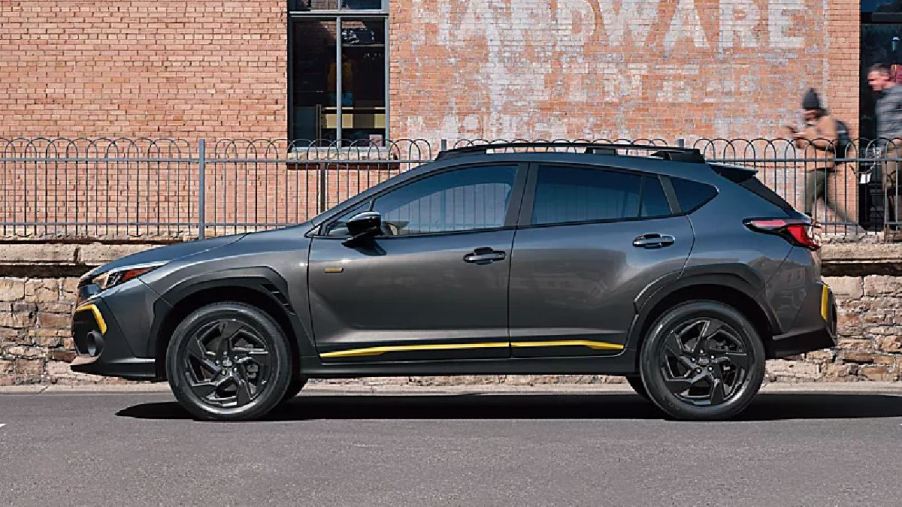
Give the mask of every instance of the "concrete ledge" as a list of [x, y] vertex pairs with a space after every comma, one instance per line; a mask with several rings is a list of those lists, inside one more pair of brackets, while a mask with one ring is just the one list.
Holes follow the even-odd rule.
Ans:
[[876, 274], [881, 275], [902, 275], [902, 243], [833, 243], [822, 246], [821, 255], [824, 276], [863, 276]]

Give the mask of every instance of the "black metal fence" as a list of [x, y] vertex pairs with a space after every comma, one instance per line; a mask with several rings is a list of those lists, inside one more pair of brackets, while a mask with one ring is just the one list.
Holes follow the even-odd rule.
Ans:
[[[302, 222], [351, 196], [394, 175], [434, 159], [440, 150], [477, 144], [493, 144], [510, 140], [474, 140], [440, 141], [438, 147], [423, 139], [396, 140], [380, 146], [279, 140], [219, 140], [208, 144], [204, 139], [193, 143], [183, 140], [110, 138], [92, 139], [21, 138], [0, 140], [0, 239], [109, 240], [176, 240], [265, 229]], [[890, 237], [884, 231], [900, 225], [898, 179], [900, 170], [898, 145], [885, 141], [856, 141], [837, 147], [821, 141], [797, 141], [781, 139], [679, 139], [671, 143], [661, 139], [588, 139], [579, 141], [619, 144], [683, 145], [699, 149], [709, 162], [736, 164], [756, 168], [760, 180], [820, 224], [822, 233], [842, 240]], [[637, 155], [648, 153], [623, 146], [622, 154]], [[565, 140], [549, 140], [563, 144], [544, 150], [566, 151]]]

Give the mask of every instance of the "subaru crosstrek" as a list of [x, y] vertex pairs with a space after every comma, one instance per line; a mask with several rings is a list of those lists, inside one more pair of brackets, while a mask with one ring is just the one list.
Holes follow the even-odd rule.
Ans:
[[92, 270], [80, 279], [72, 329], [78, 354], [74, 371], [136, 379], [167, 380], [180, 403], [197, 418], [228, 420], [259, 418], [300, 391], [307, 379], [374, 376], [509, 374], [604, 374], [625, 376], [633, 387], [671, 417], [682, 419], [724, 419], [738, 414], [751, 402], [765, 375], [765, 360], [833, 346], [836, 334], [834, 296], [821, 279], [818, 246], [811, 234], [811, 221], [759, 181], [752, 169], [707, 163], [697, 150], [582, 143], [532, 143], [467, 147], [442, 152], [436, 160], [383, 182], [301, 225], [276, 230], [184, 243], [138, 253]]

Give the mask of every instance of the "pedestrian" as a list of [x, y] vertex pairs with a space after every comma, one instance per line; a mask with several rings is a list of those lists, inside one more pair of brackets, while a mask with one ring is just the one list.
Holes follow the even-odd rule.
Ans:
[[[835, 160], [838, 141], [837, 123], [823, 106], [816, 91], [812, 88], [805, 93], [802, 102], [802, 112], [805, 126], [800, 130], [788, 125], [785, 127], [797, 148], [803, 150], [804, 156], [805, 182], [804, 211], [808, 215], [812, 217], [818, 197], [823, 198], [826, 206], [832, 207], [827, 190], [828, 177], [835, 169]], [[834, 212], [846, 224], [852, 223], [843, 208], [833, 203]]]
[[873, 91], [879, 94], [876, 104], [877, 134], [878, 142], [884, 149], [885, 161], [883, 165], [883, 185], [886, 198], [886, 212], [887, 222], [884, 227], [886, 239], [891, 241], [900, 231], [899, 188], [900, 165], [898, 159], [902, 154], [902, 86], [898, 85], [892, 77], [891, 70], [887, 65], [878, 63], [870, 67], [868, 73], [868, 82]]

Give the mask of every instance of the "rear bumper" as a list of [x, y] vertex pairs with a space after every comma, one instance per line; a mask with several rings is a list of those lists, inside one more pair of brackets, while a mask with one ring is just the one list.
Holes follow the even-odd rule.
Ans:
[[120, 377], [133, 380], [153, 380], [157, 378], [155, 360], [151, 358], [139, 358], [131, 349], [116, 318], [102, 298], [96, 298], [76, 308], [73, 314], [71, 330], [78, 355], [70, 366], [74, 372]]
[[827, 284], [819, 283], [818, 289], [807, 297], [797, 318], [794, 328], [790, 332], [773, 337], [769, 357], [779, 358], [816, 350], [835, 347], [837, 343], [837, 326], [835, 297]]

